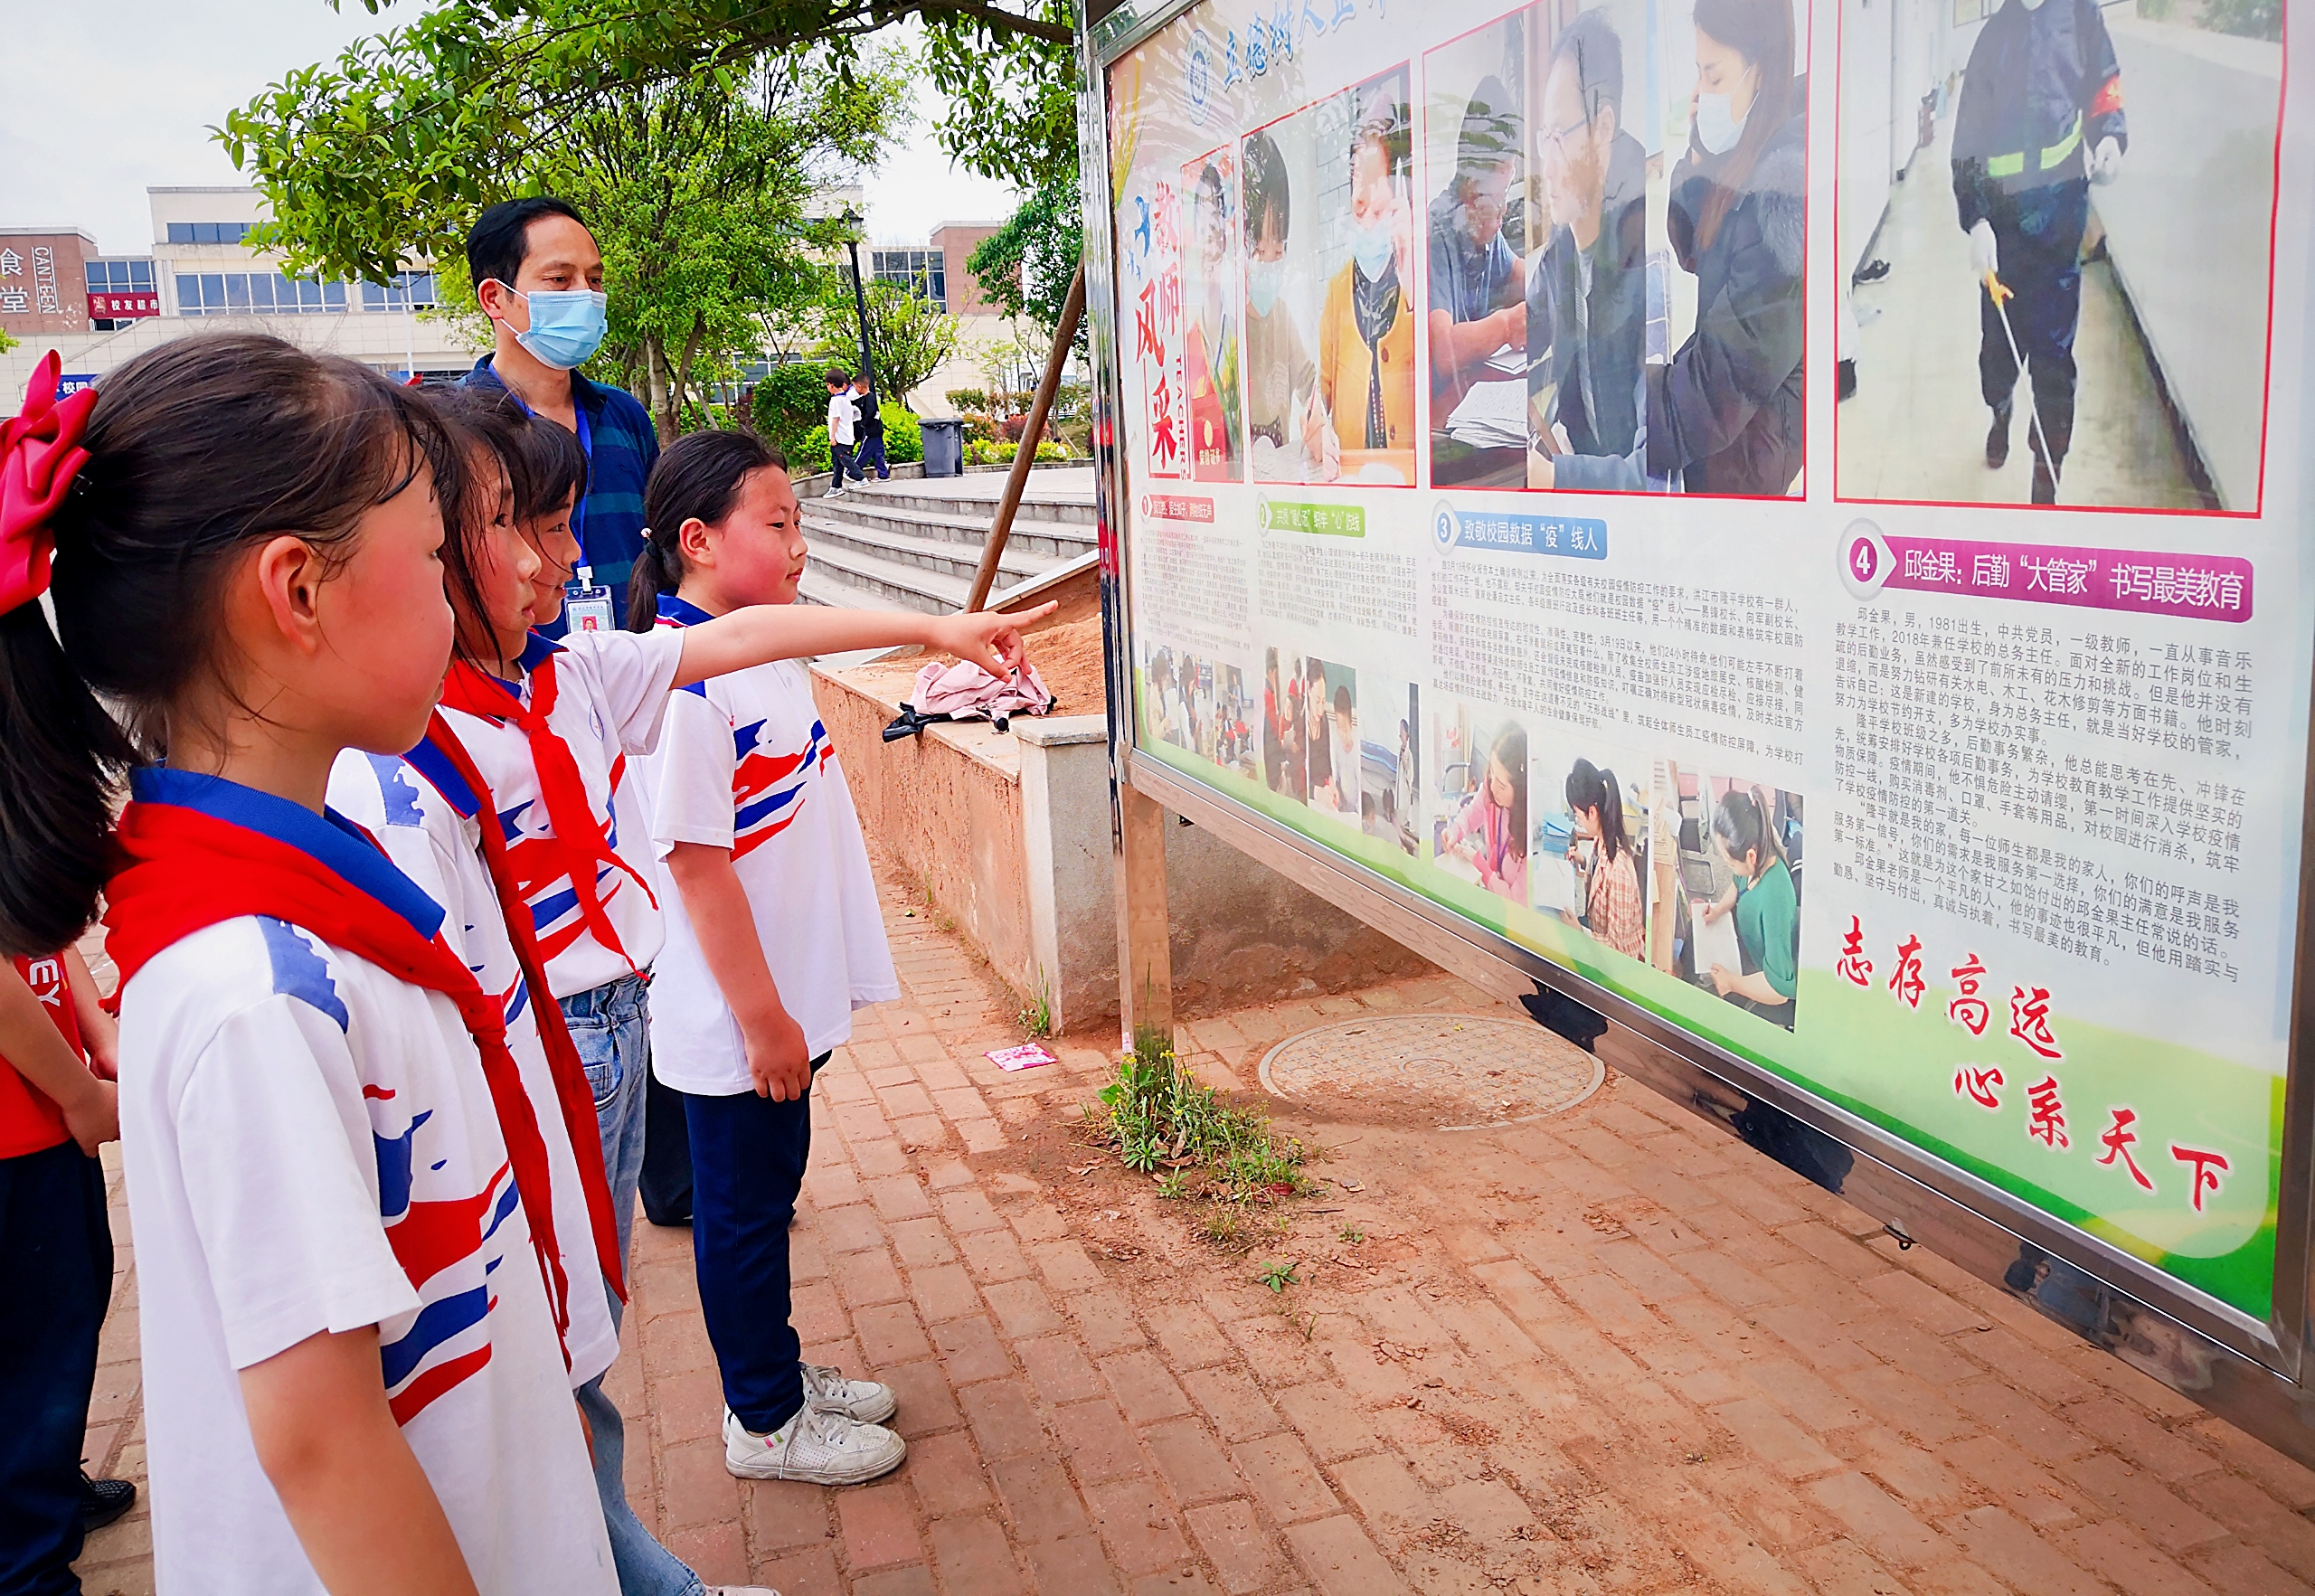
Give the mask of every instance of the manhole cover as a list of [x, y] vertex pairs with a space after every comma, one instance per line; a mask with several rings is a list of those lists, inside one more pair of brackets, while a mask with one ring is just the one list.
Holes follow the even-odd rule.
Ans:
[[1348, 1099], [1363, 1107], [1393, 1110], [1411, 1119], [1448, 1129], [1472, 1129], [1531, 1120], [1563, 1111], [1583, 1101], [1601, 1086], [1605, 1071], [1594, 1057], [1530, 1022], [1470, 1015], [1425, 1014], [1359, 1018], [1331, 1024], [1290, 1036], [1270, 1050], [1259, 1066], [1260, 1081], [1271, 1093], [1316, 1106]]

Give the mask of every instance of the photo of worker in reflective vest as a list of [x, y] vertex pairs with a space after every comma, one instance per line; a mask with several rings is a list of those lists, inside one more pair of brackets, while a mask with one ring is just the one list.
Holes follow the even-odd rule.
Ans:
[[1978, 281], [1980, 315], [1980, 371], [1983, 398], [1992, 415], [1984, 449], [1988, 467], [1998, 468], [2008, 459], [2020, 364], [2029, 380], [2033, 412], [2027, 440], [2035, 458], [2031, 502], [2054, 505], [2073, 432], [2077, 374], [2074, 346], [2081, 310], [2081, 249], [2090, 213], [2090, 188], [2119, 178], [2129, 143], [2120, 65], [2097, 0], [2006, 0], [1987, 20], [1970, 53], [1957, 111], [1951, 158], [1960, 226], [1969, 238], [1970, 270]]

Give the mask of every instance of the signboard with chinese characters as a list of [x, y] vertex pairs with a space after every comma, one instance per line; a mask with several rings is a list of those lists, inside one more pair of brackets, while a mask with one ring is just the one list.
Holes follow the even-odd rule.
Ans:
[[0, 231], [0, 328], [17, 337], [89, 331], [90, 316], [85, 286], [85, 259], [97, 253], [93, 242], [81, 234]]
[[[2111, 58], [2089, 52], [2073, 136], [2033, 132], [2025, 89], [1970, 58], [1988, 18], [1922, 14], [1919, 40], [1845, 83], [1839, 30], [1860, 4], [1740, 7], [1712, 38], [1686, 0], [1389, 7], [1378, 0], [1204, 0], [1102, 51], [1117, 394], [1113, 453], [1134, 762], [1619, 1017], [1777, 1082], [2020, 1234], [2037, 1225], [2255, 1355], [2300, 1308], [2276, 1297], [2291, 1041], [2297, 991], [2315, 589], [2300, 455], [2306, 412], [2310, 140], [2282, 90], [2282, 46], [2228, 24], [2115, 20]], [[2183, 279], [2157, 218], [2168, 206], [2228, 243]], [[1901, 96], [1904, 184], [1886, 173], [1891, 86], [1917, 70], [1933, 78]]]
[[87, 313], [91, 319], [128, 320], [156, 316], [162, 314], [158, 292], [147, 290], [141, 292], [90, 292], [86, 295]]

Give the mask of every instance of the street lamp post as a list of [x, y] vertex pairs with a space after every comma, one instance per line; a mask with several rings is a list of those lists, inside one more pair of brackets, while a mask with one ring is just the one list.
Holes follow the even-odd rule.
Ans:
[[842, 218], [847, 229], [847, 244], [854, 280], [860, 340], [860, 369], [866, 384], [872, 404], [880, 403], [870, 351], [864, 280], [861, 269], [858, 245], [862, 216], [848, 204]]

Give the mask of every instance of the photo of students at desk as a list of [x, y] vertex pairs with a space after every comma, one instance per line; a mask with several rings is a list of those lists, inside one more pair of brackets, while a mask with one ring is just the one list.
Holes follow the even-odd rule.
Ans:
[[1559, 911], [1566, 923], [1585, 930], [1599, 943], [1638, 960], [1647, 954], [1642, 880], [1646, 870], [1631, 836], [1635, 829], [1625, 790], [1612, 770], [1579, 758], [1570, 770], [1563, 791], [1569, 818], [1568, 857], [1575, 883], [1573, 902]]
[[1484, 758], [1442, 770], [1442, 798], [1458, 807], [1437, 821], [1432, 858], [1438, 866], [1525, 908], [1529, 905], [1528, 756], [1526, 731], [1516, 723], [1507, 723], [1488, 740]]
[[1525, 486], [1526, 426], [1525, 119], [1517, 84], [1522, 83], [1527, 16], [1522, 12], [1432, 53], [1425, 65], [1431, 97], [1429, 169], [1450, 174], [1427, 211], [1432, 477], [1437, 486]]
[[1801, 871], [1801, 799], [1797, 794], [1684, 772], [1671, 766], [1669, 779], [1677, 793], [1677, 892], [1671, 894], [1672, 935], [1657, 942], [1661, 967], [1787, 1030], [1793, 1026], [1797, 985]]

